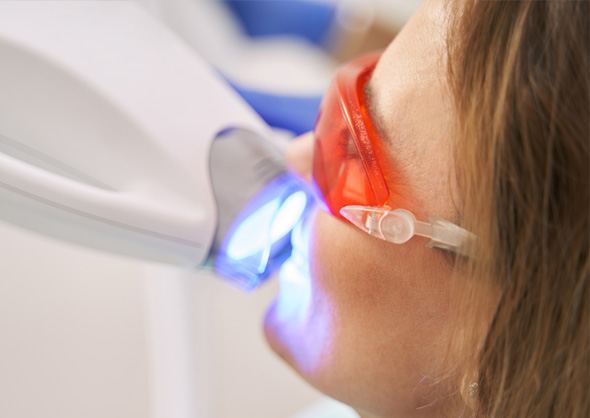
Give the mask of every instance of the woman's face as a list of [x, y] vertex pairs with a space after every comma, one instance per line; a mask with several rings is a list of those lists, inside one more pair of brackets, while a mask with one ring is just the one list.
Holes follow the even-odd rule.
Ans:
[[[427, 239], [416, 237], [401, 245], [381, 241], [322, 211], [317, 211], [304, 224], [292, 259], [283, 268], [280, 275], [281, 289], [265, 320], [265, 331], [272, 348], [292, 367], [319, 390], [354, 407], [362, 416], [427, 416], [435, 412], [436, 407], [428, 406], [434, 401], [436, 373], [447, 347], [450, 278], [452, 273], [452, 260], [442, 252], [425, 247]], [[455, 222], [457, 215], [454, 203], [458, 198], [452, 174], [451, 124], [454, 116], [447, 90], [446, 70], [445, 17], [442, 2], [428, 2], [418, 12], [382, 55], [369, 83], [372, 118], [382, 131], [387, 155], [380, 162], [385, 172], [395, 172], [395, 183], [390, 182], [391, 197], [388, 206], [408, 209], [421, 221], [435, 215]], [[288, 154], [293, 167], [309, 180], [314, 137], [310, 134], [293, 143]]]

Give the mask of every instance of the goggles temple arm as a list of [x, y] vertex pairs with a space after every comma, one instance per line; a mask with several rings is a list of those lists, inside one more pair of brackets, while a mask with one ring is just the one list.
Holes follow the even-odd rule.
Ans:
[[369, 234], [390, 242], [400, 244], [406, 242], [415, 235], [432, 239], [426, 247], [449, 251], [464, 256], [469, 256], [469, 243], [476, 239], [474, 235], [462, 228], [446, 220], [436, 217], [429, 218], [429, 222], [417, 221], [415, 217], [410, 211], [403, 209], [390, 210], [387, 208], [351, 205], [341, 209], [340, 213], [355, 226]]

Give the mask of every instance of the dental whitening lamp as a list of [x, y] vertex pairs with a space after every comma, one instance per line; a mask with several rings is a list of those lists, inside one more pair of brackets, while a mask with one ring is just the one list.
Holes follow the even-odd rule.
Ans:
[[283, 154], [284, 144], [278, 142], [258, 115], [191, 49], [132, 2], [63, 2], [0, 2], [0, 219], [64, 240], [128, 256], [193, 268], [208, 265], [243, 289], [253, 289], [290, 255], [290, 232], [309, 205], [310, 196], [299, 180], [288, 173]]

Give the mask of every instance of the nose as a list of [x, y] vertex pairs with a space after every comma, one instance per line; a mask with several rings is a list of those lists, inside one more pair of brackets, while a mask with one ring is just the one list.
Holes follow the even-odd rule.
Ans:
[[287, 161], [290, 167], [300, 174], [303, 178], [309, 182], [311, 179], [312, 171], [313, 153], [314, 137], [313, 132], [309, 132], [292, 140], [287, 149], [286, 155]]

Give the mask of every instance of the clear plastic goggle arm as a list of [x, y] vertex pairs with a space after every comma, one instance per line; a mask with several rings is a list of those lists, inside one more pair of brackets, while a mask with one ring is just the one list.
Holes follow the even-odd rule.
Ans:
[[401, 244], [406, 242], [415, 235], [426, 237], [432, 239], [426, 246], [433, 248], [449, 251], [464, 256], [469, 256], [468, 252], [470, 245], [465, 245], [476, 238], [473, 234], [450, 222], [437, 217], [431, 217], [428, 222], [417, 221], [412, 212], [404, 209], [389, 210], [388, 208], [350, 205], [341, 209], [340, 213], [354, 225], [369, 234], [390, 242]]

